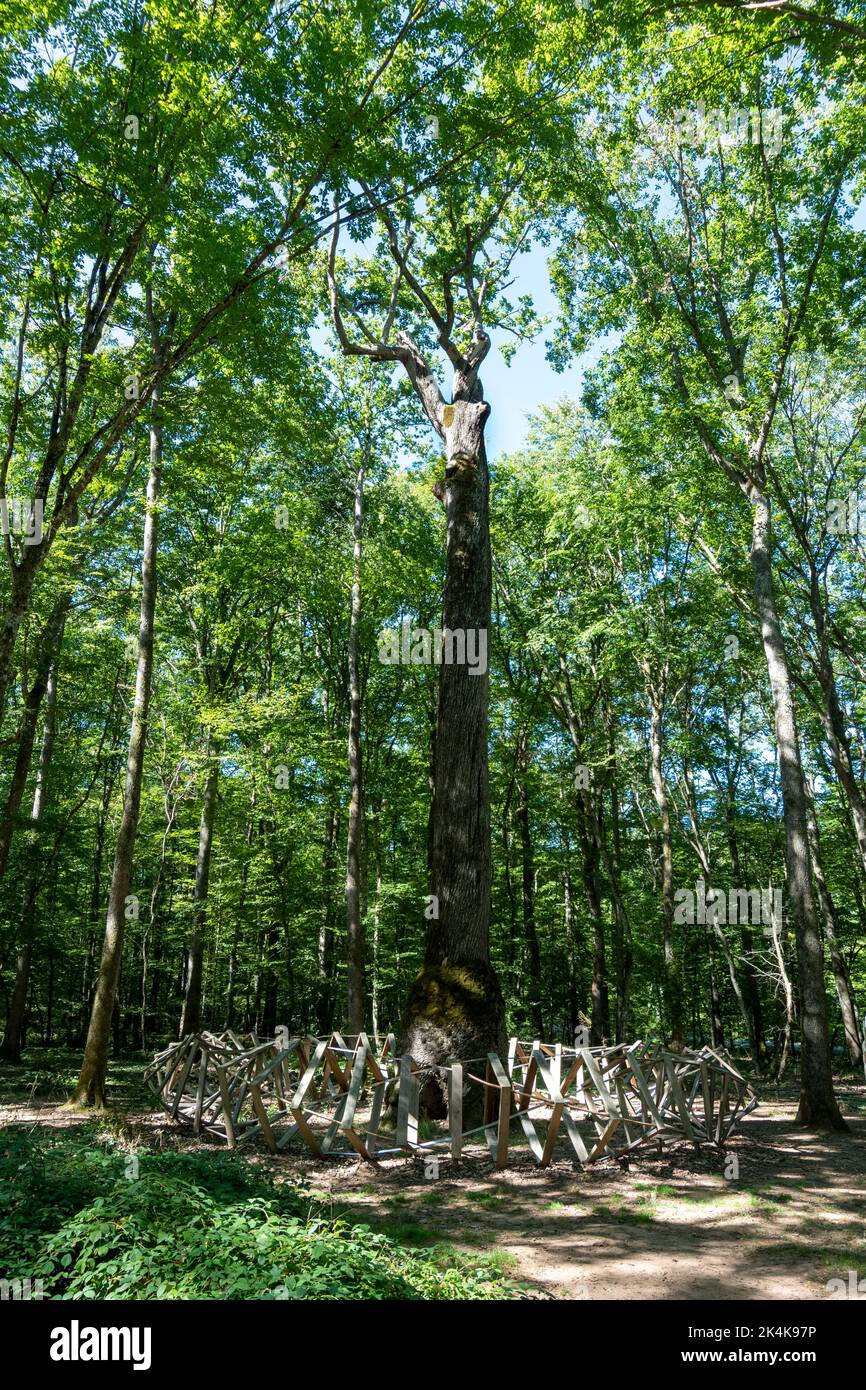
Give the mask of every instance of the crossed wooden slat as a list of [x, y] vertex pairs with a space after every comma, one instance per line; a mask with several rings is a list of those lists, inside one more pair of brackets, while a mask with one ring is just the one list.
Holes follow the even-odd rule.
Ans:
[[[420, 1066], [408, 1055], [399, 1056], [393, 1034], [379, 1047], [364, 1033], [347, 1037], [337, 1031], [324, 1038], [290, 1038], [283, 1028], [274, 1039], [261, 1041], [253, 1034], [197, 1034], [172, 1045], [156, 1056], [144, 1076], [172, 1118], [192, 1122], [194, 1129], [223, 1139], [231, 1146], [260, 1134], [273, 1154], [298, 1136], [317, 1158], [358, 1155], [370, 1164], [389, 1154], [434, 1152], [447, 1147], [454, 1163], [460, 1160], [465, 1142], [483, 1134], [497, 1168], [506, 1167], [513, 1135], [520, 1131], [536, 1164], [544, 1168], [552, 1161], [558, 1139], [564, 1134], [578, 1165], [593, 1164], [603, 1157], [620, 1158], [643, 1146], [681, 1140], [720, 1146], [757, 1103], [745, 1078], [725, 1056], [710, 1047], [676, 1053], [652, 1042], [573, 1048], [511, 1038], [505, 1065], [496, 1053], [473, 1059], [452, 1059], [443, 1066]], [[448, 1133], [419, 1138], [419, 1100], [422, 1087], [434, 1073], [448, 1090]], [[471, 1086], [483, 1088], [483, 1123], [463, 1129], [465, 1094]], [[394, 1133], [381, 1132], [386, 1103], [397, 1112]]]

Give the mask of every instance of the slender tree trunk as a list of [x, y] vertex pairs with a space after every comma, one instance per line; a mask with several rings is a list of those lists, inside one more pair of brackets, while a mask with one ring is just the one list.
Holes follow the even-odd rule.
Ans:
[[46, 782], [53, 754], [56, 726], [57, 663], [62, 634], [62, 623], [54, 643], [54, 657], [47, 683], [44, 726], [32, 806], [31, 826], [28, 838], [29, 866], [23, 897], [21, 917], [21, 943], [16, 964], [16, 973], [8, 1020], [0, 1054], [5, 1061], [20, 1062], [23, 1029], [29, 985], [40, 877], [40, 857], [38, 847], [38, 833], [44, 805]]
[[106, 830], [116, 774], [114, 759], [111, 759], [106, 770], [95, 839], [92, 884], [87, 921], [87, 943], [81, 989], [80, 1038], [83, 1044], [92, 1002], [91, 995], [94, 971], [96, 943], [96, 926], [102, 906], [102, 871]]
[[[583, 1002], [582, 982], [578, 981], [578, 963], [580, 956], [580, 943], [575, 924], [573, 886], [570, 871], [566, 866], [562, 877], [563, 899], [563, 918], [564, 932], [569, 961], [568, 986], [569, 1018], [569, 1039], [574, 1037], [579, 1020], [578, 1016]], [[579, 1003], [579, 990], [581, 997]]]
[[278, 989], [279, 983], [276, 965], [279, 942], [279, 930], [276, 922], [271, 922], [266, 930], [264, 942], [262, 999], [259, 1026], [260, 1034], [265, 1037], [274, 1037], [276, 1028]]
[[[616, 986], [615, 1033], [617, 1043], [627, 1039], [630, 1025], [631, 995], [631, 984], [633, 965], [633, 953], [630, 921], [621, 890], [619, 850], [618, 837], [614, 834], [609, 848], [601, 816], [601, 799], [593, 809], [592, 822], [599, 854], [607, 879], [612, 904]], [[616, 794], [612, 788], [612, 801]]]
[[582, 795], [578, 793], [578, 833], [583, 864], [584, 886], [592, 925], [593, 939], [593, 961], [591, 985], [592, 1006], [591, 1011], [590, 1041], [592, 1046], [600, 1046], [610, 1035], [610, 1016], [606, 958], [606, 949], [599, 864], [599, 852], [596, 838], [587, 824], [588, 816]]
[[808, 560], [810, 572], [809, 597], [819, 651], [818, 666], [818, 678], [821, 694], [820, 715], [835, 772], [847, 799], [856, 837], [861, 866], [866, 876], [866, 802], [854, 769], [844, 713], [839, 697], [827, 637], [825, 614], [817, 571], [810, 554]]
[[238, 948], [245, 911], [250, 867], [250, 850], [255, 833], [256, 815], [256, 793], [253, 787], [246, 832], [244, 837], [246, 849], [241, 876], [241, 881], [229, 960], [226, 999], [225, 1028], [234, 1027], [235, 1017], [235, 997]]
[[233, 931], [228, 963], [226, 994], [225, 1027], [231, 1029], [234, 1025], [234, 1000], [237, 965], [237, 954], [240, 931], [240, 922], [236, 920]]
[[771, 942], [776, 959], [784, 1001], [784, 1027], [781, 1048], [777, 1047], [777, 1066], [776, 1075], [777, 1083], [784, 1076], [790, 1056], [795, 1015], [794, 990], [785, 958], [782, 914], [774, 912], [771, 927]]
[[35, 579], [41, 560], [43, 545], [25, 546], [21, 561], [15, 566], [11, 578], [11, 591], [8, 605], [0, 619], [0, 725], [4, 719], [9, 688], [12, 681], [16, 642], [21, 625], [29, 608]]
[[724, 1048], [724, 1028], [721, 1013], [721, 1008], [713, 952], [711, 943], [710, 948], [710, 960], [711, 1028], [711, 1036], [712, 1046]]
[[39, 641], [33, 684], [25, 697], [16, 735], [16, 758], [3, 812], [0, 818], [0, 881], [4, 879], [16, 824], [30, 769], [40, 708], [47, 688], [50, 672], [60, 645], [70, 598], [64, 594], [56, 603]]
[[193, 930], [187, 954], [186, 985], [179, 1034], [181, 1038], [199, 1032], [201, 1027], [202, 975], [214, 822], [219, 775], [219, 752], [212, 747], [209, 738], [207, 751], [208, 765], [204, 788], [196, 864], [193, 901]]
[[661, 824], [661, 850], [665, 1000], [671, 1045], [675, 1050], [684, 1046], [682, 987], [674, 941], [674, 900], [672, 835], [669, 803], [662, 762], [663, 739], [664, 696], [648, 683], [648, 692], [650, 703], [650, 740], [652, 789]]
[[593, 817], [600, 857], [608, 882], [612, 901], [617, 981], [616, 1022], [616, 1041], [621, 1042], [629, 1038], [633, 960], [631, 923], [621, 889], [621, 859], [622, 851], [617, 777], [616, 718], [609, 687], [602, 685], [602, 716], [606, 739], [609, 776], [611, 845], [609, 852], [603, 826], [603, 802], [600, 795], [597, 802], [597, 810]]
[[[752, 1021], [744, 992], [741, 986], [735, 960], [724, 929], [714, 912], [707, 924], [711, 960], [713, 953], [713, 937], [719, 947], [726, 965], [733, 992], [749, 1039], [753, 1037]], [[709, 883], [712, 875], [712, 864], [707, 840], [702, 832], [692, 769], [688, 759], [683, 759], [683, 776], [686, 793], [688, 811], [693, 826], [691, 839], [705, 880]], [[711, 976], [711, 987], [717, 991], [717, 981], [714, 967]]]
[[[747, 925], [741, 924], [741, 937], [742, 947], [741, 970], [743, 982], [743, 999], [747, 1012], [747, 1026], [753, 1058], [757, 1066], [761, 1067], [766, 1063], [767, 1055], [761, 999], [753, 958], [753, 939], [751, 930]], [[729, 854], [734, 887], [739, 889], [743, 886], [739, 855], [739, 848], [736, 826], [735, 787], [729, 782], [726, 803], [726, 822]]]
[[[160, 841], [160, 857], [149, 899], [147, 924], [142, 928], [141, 945], [141, 969], [139, 1011], [139, 1033], [141, 1050], [146, 1048], [148, 1033], [148, 1003], [157, 998], [156, 979], [156, 969], [153, 974], [153, 981], [149, 986], [149, 945], [151, 934], [155, 934], [156, 924], [160, 913], [163, 895], [165, 872], [168, 859], [168, 842], [176, 814], [177, 804], [172, 805], [166, 796], [166, 825]], [[158, 961], [160, 954], [160, 942], [157, 934], [153, 961]]]
[[47, 953], [47, 962], [48, 968], [47, 975], [46, 1006], [45, 1023], [43, 1037], [43, 1043], [46, 1047], [51, 1045], [53, 1036], [54, 989], [55, 979], [55, 955], [53, 947], [49, 945]]
[[363, 462], [357, 469], [354, 497], [353, 548], [353, 573], [348, 652], [349, 715], [348, 746], [348, 765], [350, 784], [350, 800], [348, 813], [345, 892], [347, 937], [348, 1027], [351, 1034], [363, 1031], [365, 1020], [365, 942], [360, 900], [360, 844], [362, 821], [363, 771], [361, 737], [361, 693], [358, 654], [362, 599], [363, 511], [365, 472]]
[[525, 745], [521, 751], [521, 771], [523, 775], [518, 785], [518, 820], [521, 842], [521, 872], [523, 932], [528, 966], [528, 1004], [530, 1020], [534, 1038], [545, 1039], [542, 1010], [542, 992], [541, 961], [535, 914], [535, 872], [530, 820], [528, 787], [525, 780], [526, 768], [525, 764], [526, 752]]
[[334, 936], [332, 917], [332, 907], [334, 887], [335, 850], [339, 835], [339, 820], [338, 813], [332, 805], [328, 810], [326, 821], [322, 866], [323, 899], [318, 944], [318, 974], [319, 993], [316, 1012], [319, 1033], [330, 1032], [334, 1025], [333, 982]]
[[769, 502], [756, 486], [751, 486], [751, 500], [754, 510], [751, 558], [755, 596], [761, 623], [762, 639], [770, 680], [781, 778], [787, 857], [787, 885], [798, 956], [801, 1002], [801, 1050], [799, 1122], [813, 1128], [847, 1129], [838, 1107], [833, 1086], [825, 988], [823, 952], [811, 881], [806, 811], [806, 796], [788, 663], [772, 582], [772, 523]]
[[855, 998], [848, 968], [838, 937], [835, 905], [823, 871], [820, 836], [814, 804], [811, 796], [807, 792], [807, 811], [809, 840], [813, 875], [824, 926], [843, 1024], [847, 1051], [852, 1065], [860, 1070], [865, 1065]]
[[378, 1044], [380, 1015], [380, 976], [379, 969], [381, 910], [383, 884], [380, 833], [381, 804], [372, 818], [372, 831], [371, 836], [373, 853], [375, 880], [375, 895], [372, 911], [371, 1003], [373, 1036]]
[[152, 673], [157, 582], [158, 514], [162, 467], [162, 441], [159, 414], [159, 390], [153, 392], [151, 405], [149, 470], [141, 574], [142, 578], [136, 682], [130, 732], [123, 808], [115, 854], [102, 955], [82, 1065], [72, 1103], [102, 1107], [105, 1103], [109, 1035], [121, 965], [126, 903], [129, 893], [140, 806]]

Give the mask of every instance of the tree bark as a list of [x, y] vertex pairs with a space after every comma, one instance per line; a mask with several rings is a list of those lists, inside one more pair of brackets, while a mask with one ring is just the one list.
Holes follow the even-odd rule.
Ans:
[[660, 819], [661, 837], [664, 977], [664, 992], [671, 1046], [676, 1050], [684, 1047], [682, 987], [679, 972], [679, 964], [674, 945], [674, 907], [673, 854], [670, 809], [662, 762], [663, 740], [664, 694], [647, 681], [650, 706], [650, 740], [652, 789]]
[[87, 943], [81, 987], [79, 1024], [77, 1031], [77, 1041], [83, 1045], [92, 1003], [92, 992], [96, 944], [96, 926], [102, 906], [102, 873], [107, 825], [116, 777], [119, 769], [112, 757], [106, 769], [95, 837], [92, 882], [87, 920]]
[[711, 1042], [713, 1047], [724, 1048], [725, 1043], [724, 1036], [724, 1027], [721, 1012], [721, 1007], [714, 960], [712, 942], [710, 942], [710, 980], [711, 1014], [710, 1020], [711, 1032]]
[[518, 821], [521, 843], [521, 876], [523, 929], [528, 971], [529, 994], [528, 1003], [530, 1019], [534, 1037], [543, 1040], [545, 1035], [542, 1011], [542, 988], [540, 951], [536, 926], [535, 907], [535, 873], [529, 807], [529, 795], [526, 777], [528, 766], [528, 752], [526, 732], [521, 730], [518, 748], [518, 762], [520, 774], [518, 785]]
[[[488, 740], [488, 671], [442, 660], [439, 674], [431, 845], [431, 892], [438, 904], [438, 918], [429, 921], [423, 969], [411, 986], [403, 1022], [401, 1048], [421, 1063], [444, 1063], [452, 1056], [475, 1058], [506, 1047], [504, 1004], [500, 984], [489, 955], [491, 869]], [[443, 628], [489, 634], [491, 608], [491, 561], [489, 523], [489, 477], [483, 431], [489, 413], [476, 371], [464, 379], [456, 373], [452, 405], [443, 408], [443, 432], [446, 449], [446, 480], [438, 489], [445, 506], [447, 541], [443, 612]]]
[[593, 960], [591, 984], [591, 1009], [590, 1042], [592, 1046], [600, 1046], [610, 1035], [610, 1014], [607, 978], [606, 949], [599, 867], [600, 856], [596, 838], [587, 822], [589, 817], [582, 794], [578, 793], [578, 834], [582, 857], [584, 885], [593, 934]]
[[159, 389], [154, 390], [151, 404], [149, 469], [141, 573], [141, 592], [136, 683], [129, 738], [123, 810], [115, 852], [103, 948], [82, 1065], [78, 1083], [72, 1099], [75, 1105], [104, 1107], [106, 1096], [108, 1043], [121, 963], [125, 916], [139, 816], [152, 675], [157, 582], [158, 513], [162, 470], [162, 434], [159, 416]]
[[69, 594], [64, 594], [55, 605], [40, 637], [33, 683], [25, 697], [16, 735], [17, 746], [15, 763], [0, 824], [0, 882], [4, 878], [16, 824], [30, 769], [40, 708], [48, 685], [49, 674], [59, 649], [69, 604]]
[[334, 1026], [333, 981], [334, 933], [331, 912], [334, 892], [335, 851], [339, 833], [339, 815], [332, 804], [327, 812], [322, 864], [323, 901], [318, 943], [318, 980], [319, 992], [316, 1009], [317, 1026], [320, 1033], [330, 1032]]
[[[707, 923], [710, 955], [713, 960], [713, 937], [720, 948], [726, 965], [733, 992], [750, 1041], [753, 1036], [753, 1024], [745, 994], [740, 982], [733, 953], [722, 925], [719, 921], [717, 914], [713, 914], [711, 921]], [[690, 840], [698, 858], [701, 871], [708, 885], [711, 881], [712, 867], [708, 840], [703, 834], [694, 782], [693, 772], [689, 760], [683, 757], [683, 781], [685, 789], [687, 807], [692, 826]], [[711, 972], [711, 987], [714, 992], [712, 1003], [713, 1010], [718, 1013], [720, 1006], [714, 963]]]
[[57, 665], [63, 626], [62, 622], [55, 638], [53, 660], [47, 681], [44, 726], [33, 799], [28, 849], [30, 862], [23, 897], [21, 917], [21, 944], [16, 963], [16, 973], [6, 1030], [0, 1052], [3, 1059], [15, 1063], [20, 1062], [35, 929], [35, 920], [40, 882], [38, 840], [39, 826], [44, 806], [46, 783], [54, 749], [56, 726]]
[[837, 689], [835, 673], [829, 648], [826, 617], [817, 569], [810, 549], [804, 547], [809, 568], [809, 599], [818, 647], [817, 673], [821, 696], [819, 713], [826, 737], [834, 770], [847, 799], [854, 828], [863, 871], [866, 875], [866, 803], [854, 769], [844, 713]]
[[29, 609], [36, 575], [39, 567], [44, 545], [27, 546], [19, 563], [13, 566], [10, 578], [10, 600], [0, 623], [0, 724], [5, 714], [8, 693], [12, 677], [16, 643], [21, 625]]
[[204, 938], [206, 925], [213, 832], [219, 776], [219, 752], [212, 748], [208, 739], [208, 766], [204, 787], [196, 864], [193, 900], [193, 930], [187, 954], [186, 985], [179, 1034], [181, 1038], [199, 1032], [201, 1027], [201, 1011]]
[[358, 649], [362, 602], [363, 514], [365, 471], [363, 461], [357, 470], [354, 494], [353, 531], [353, 571], [348, 651], [349, 715], [348, 742], [348, 765], [350, 784], [350, 801], [348, 809], [345, 893], [347, 938], [348, 1025], [350, 1033], [358, 1033], [364, 1030], [366, 1001], [364, 929], [360, 901], [360, 844], [362, 824], [363, 770], [361, 737], [361, 696]]
[[[753, 958], [753, 937], [749, 926], [741, 923], [740, 930], [742, 949], [741, 969], [743, 981], [743, 999], [747, 1012], [747, 1027], [754, 1060], [759, 1069], [766, 1063], [767, 1056], [762, 1005]], [[733, 884], [736, 889], [743, 886], [739, 855], [739, 846], [737, 834], [735, 788], [729, 779], [725, 809], [728, 846]]]
[[865, 1066], [856, 1003], [847, 964], [838, 936], [835, 906], [829, 886], [826, 881], [823, 869], [819, 829], [813, 799], [807, 792], [807, 815], [809, 842], [814, 882], [824, 923], [825, 932], [844, 1030], [846, 1047], [851, 1064], [859, 1070]]
[[813, 1128], [847, 1129], [838, 1107], [833, 1087], [825, 989], [823, 953], [811, 881], [804, 781], [787, 656], [772, 582], [772, 522], [770, 504], [756, 484], [750, 486], [750, 498], [754, 511], [751, 558], [755, 597], [761, 624], [762, 641], [770, 679], [775, 729], [780, 769], [786, 842], [787, 885], [798, 958], [801, 1001], [801, 1059], [798, 1122]]

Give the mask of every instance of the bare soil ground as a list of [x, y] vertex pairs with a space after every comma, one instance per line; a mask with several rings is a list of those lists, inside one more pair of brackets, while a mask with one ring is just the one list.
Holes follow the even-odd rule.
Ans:
[[[765, 1088], [760, 1105], [726, 1146], [740, 1168], [737, 1177], [725, 1177], [726, 1159], [711, 1149], [695, 1150], [687, 1144], [634, 1156], [627, 1172], [612, 1162], [581, 1171], [571, 1164], [564, 1146], [548, 1171], [538, 1170], [527, 1151], [516, 1153], [513, 1167], [497, 1172], [485, 1150], [469, 1149], [457, 1173], [441, 1158], [437, 1177], [422, 1159], [384, 1158], [376, 1170], [354, 1158], [318, 1162], [297, 1149], [275, 1158], [251, 1147], [249, 1159], [271, 1169], [280, 1180], [305, 1182], [313, 1194], [328, 1196], [335, 1210], [387, 1231], [409, 1246], [445, 1242], [462, 1250], [493, 1254], [538, 1296], [572, 1299], [805, 1300], [830, 1298], [826, 1283], [851, 1271], [866, 1279], [866, 1087], [841, 1083], [837, 1089], [850, 1125], [850, 1134], [827, 1136], [806, 1133], [794, 1123], [794, 1090]], [[117, 1098], [119, 1132], [126, 1142], [163, 1148], [210, 1148], [132, 1094]], [[79, 1124], [87, 1117], [64, 1109], [59, 1101], [24, 1094], [0, 1104], [0, 1124], [64, 1126]]]

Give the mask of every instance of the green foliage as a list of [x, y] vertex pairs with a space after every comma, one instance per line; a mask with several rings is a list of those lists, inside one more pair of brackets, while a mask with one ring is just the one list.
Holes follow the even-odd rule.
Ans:
[[[234, 1155], [142, 1153], [133, 1169], [128, 1156], [87, 1143], [88, 1131], [36, 1138], [26, 1131], [11, 1129], [0, 1135], [0, 1264], [6, 1277], [42, 1278], [46, 1297], [96, 1299], [399, 1299], [504, 1298], [514, 1294], [501, 1272], [487, 1261], [456, 1262], [404, 1248], [399, 1233], [385, 1234], [331, 1215], [304, 1188], [275, 1182], [247, 1160]], [[415, 1232], [406, 1233], [405, 1245], [416, 1246]]]

